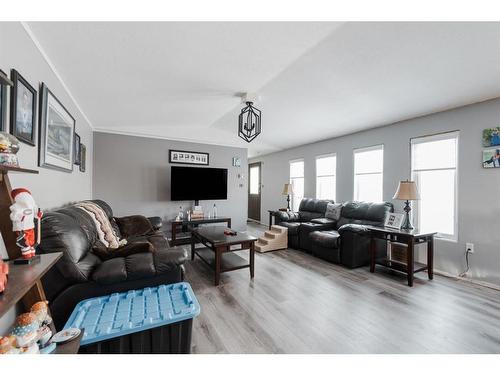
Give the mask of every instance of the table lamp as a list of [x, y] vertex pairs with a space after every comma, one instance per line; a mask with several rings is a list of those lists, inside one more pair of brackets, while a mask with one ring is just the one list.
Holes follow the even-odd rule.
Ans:
[[287, 196], [287, 210], [290, 210], [290, 195], [294, 194], [293, 193], [293, 187], [291, 183], [285, 183], [284, 186], [282, 194]]
[[407, 181], [400, 181], [398, 188], [393, 198], [394, 199], [401, 200], [405, 201], [405, 205], [404, 209], [405, 213], [405, 218], [401, 229], [410, 230], [414, 229], [411, 223], [410, 216], [409, 214], [411, 210], [410, 201], [413, 200], [418, 200], [419, 196], [416, 184], [414, 181], [405, 180]]

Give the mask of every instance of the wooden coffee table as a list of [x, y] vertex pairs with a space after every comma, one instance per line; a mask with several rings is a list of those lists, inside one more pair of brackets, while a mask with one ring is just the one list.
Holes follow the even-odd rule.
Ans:
[[[213, 226], [193, 229], [191, 239], [191, 258], [193, 261], [196, 255], [213, 269], [215, 274], [214, 279], [214, 285], [219, 285], [221, 273], [246, 268], [250, 268], [250, 277], [254, 278], [254, 265], [255, 251], [254, 246], [257, 238], [250, 235], [244, 232], [239, 232], [233, 236], [223, 234], [226, 228]], [[249, 262], [235, 254], [236, 251], [249, 250]], [[197, 242], [201, 242], [206, 247], [198, 248], [195, 246]]]

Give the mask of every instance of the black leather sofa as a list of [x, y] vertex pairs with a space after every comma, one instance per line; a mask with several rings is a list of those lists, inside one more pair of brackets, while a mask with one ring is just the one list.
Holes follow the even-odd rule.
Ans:
[[97, 233], [91, 217], [84, 211], [72, 205], [53, 211], [45, 213], [42, 219], [42, 238], [37, 252], [42, 253], [62, 252], [63, 256], [56, 264], [42, 279], [44, 287], [56, 328], [61, 329], [77, 303], [84, 299], [153, 286], [182, 281], [184, 274], [183, 264], [187, 258], [187, 252], [183, 249], [170, 249], [167, 240], [159, 230], [161, 226], [161, 218], [148, 218], [138, 215], [114, 219], [111, 207], [101, 200], [94, 200], [105, 212], [111, 222], [116, 233], [122, 238], [126, 238], [129, 244], [107, 258], [97, 251], [99, 242]]
[[310, 250], [311, 247], [309, 239], [309, 232], [316, 230], [325, 230], [334, 227], [335, 222], [325, 218], [325, 214], [328, 203], [334, 203], [330, 200], [324, 200], [305, 198], [300, 203], [298, 212], [287, 211], [279, 211], [275, 213], [275, 218], [276, 224], [288, 228], [288, 246], [292, 248], [299, 249]]
[[[282, 212], [276, 213], [276, 220], [277, 224], [288, 228], [288, 235], [289, 247], [303, 250], [323, 259], [352, 268], [367, 265], [369, 260], [369, 236], [365, 225], [383, 225], [387, 212], [393, 212], [393, 205], [388, 202], [377, 203], [365, 202], [347, 202], [343, 204], [340, 217], [338, 221], [325, 218], [326, 207], [331, 201], [304, 198], [299, 207], [299, 212]], [[376, 241], [377, 252], [381, 253], [385, 252], [385, 241]]]

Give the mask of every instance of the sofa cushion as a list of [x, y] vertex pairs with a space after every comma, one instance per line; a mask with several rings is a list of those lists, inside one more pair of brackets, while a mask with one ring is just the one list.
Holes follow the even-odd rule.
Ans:
[[334, 225], [335, 223], [335, 221], [331, 219], [324, 217], [326, 218], [316, 218], [311, 220], [311, 223], [326, 225]]
[[324, 200], [309, 198], [303, 198], [299, 206], [299, 212], [305, 211], [309, 212], [313, 212], [321, 214], [321, 216], [324, 216], [326, 209], [328, 203], [333, 203], [333, 201], [329, 200]]
[[302, 223], [296, 222], [281, 222], [279, 225], [287, 228], [288, 230], [288, 235], [298, 235], [298, 231], [301, 224]]
[[338, 221], [340, 219], [342, 210], [342, 203], [329, 203], [326, 208], [325, 217], [334, 221]]
[[315, 231], [309, 234], [310, 241], [314, 244], [327, 248], [339, 248], [339, 242], [340, 234], [334, 230], [329, 231]]
[[386, 202], [375, 203], [371, 202], [346, 202], [343, 206], [340, 220], [338, 222], [338, 227], [348, 224], [373, 225], [384, 225], [386, 214], [389, 212], [393, 212], [393, 207], [392, 203]]
[[92, 252], [96, 255], [102, 260], [106, 260], [118, 257], [126, 257], [133, 254], [147, 252], [152, 252], [156, 250], [151, 243], [147, 241], [137, 241], [128, 243], [122, 246], [117, 249], [110, 249], [105, 246], [102, 242], [98, 241], [93, 247]]
[[150, 221], [145, 216], [139, 215], [131, 215], [133, 216], [119, 217], [114, 218], [118, 226], [123, 237], [128, 238], [126, 237], [141, 236], [146, 235], [155, 231]]

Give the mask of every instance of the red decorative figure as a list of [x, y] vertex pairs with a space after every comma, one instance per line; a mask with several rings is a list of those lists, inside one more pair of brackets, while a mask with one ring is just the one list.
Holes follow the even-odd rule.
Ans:
[[[37, 206], [31, 194], [27, 189], [20, 188], [12, 190], [11, 195], [14, 202], [10, 207], [11, 212], [10, 217], [13, 223], [13, 230], [18, 237], [16, 243], [21, 249], [23, 259], [32, 259], [35, 255], [35, 245], [39, 243], [40, 239], [40, 220], [42, 216], [42, 212]], [[35, 240], [35, 218], [37, 219], [38, 229], [37, 237]]]

